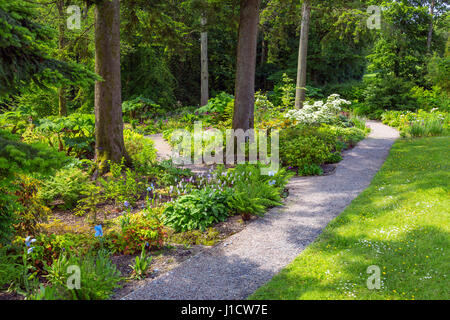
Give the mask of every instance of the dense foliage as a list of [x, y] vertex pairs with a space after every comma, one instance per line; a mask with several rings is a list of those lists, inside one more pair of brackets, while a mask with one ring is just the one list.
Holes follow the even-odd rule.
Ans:
[[[255, 133], [279, 133], [280, 168], [265, 175], [261, 171], [268, 168], [261, 158], [246, 164], [210, 166], [199, 172], [174, 164], [168, 157], [164, 139], [174, 147], [181, 139], [174, 134], [180, 128], [192, 134], [185, 156], [197, 157], [226, 150], [228, 140], [217, 138], [209, 133], [224, 137], [240, 110], [236, 105], [241, 88], [235, 84], [240, 4], [238, 0], [120, 1], [120, 54], [105, 69], [114, 63], [116, 80], [107, 79], [111, 70], [101, 70], [101, 41], [109, 38], [97, 32], [99, 1], [73, 1], [80, 9], [80, 29], [68, 28], [67, 0], [39, 1], [0, 0], [0, 291], [14, 292], [28, 299], [109, 299], [125, 278], [143, 279], [155, 272], [153, 255], [169, 255], [181, 245], [212, 245], [259, 216], [280, 205], [289, 194], [288, 184], [290, 177], [329, 174], [342, 159], [343, 151], [354, 147], [370, 133], [366, 118], [379, 119], [408, 138], [449, 135], [449, 99], [449, 13], [444, 1], [433, 1], [435, 8], [429, 12], [431, 2], [426, 0], [310, 1], [312, 5], [306, 75], [306, 100], [301, 108], [295, 108], [297, 70], [302, 1], [286, 0], [261, 1], [256, 54], [256, 79], [247, 88], [256, 99], [246, 105], [254, 123]], [[199, 40], [201, 33], [208, 36], [208, 54], [209, 102], [199, 106], [202, 68]], [[381, 6], [381, 29], [367, 28], [367, 5]], [[67, 285], [73, 264], [82, 272], [80, 288], [70, 289]], [[116, 81], [113, 92], [99, 90], [100, 86], [108, 87]], [[98, 164], [100, 154], [107, 158], [102, 169]], [[104, 151], [107, 139], [115, 148]], [[246, 140], [244, 149], [248, 152], [252, 144]], [[194, 131], [200, 123], [205, 132]], [[94, 70], [102, 74], [105, 80], [94, 74]]]

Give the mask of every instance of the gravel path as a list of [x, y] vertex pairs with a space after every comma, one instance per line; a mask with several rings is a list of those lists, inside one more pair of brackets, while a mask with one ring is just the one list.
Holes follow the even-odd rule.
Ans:
[[398, 137], [397, 131], [377, 122], [368, 122], [372, 130], [369, 137], [344, 154], [344, 159], [338, 166], [334, 174], [328, 176], [312, 177], [297, 177], [292, 179], [289, 185], [290, 194], [284, 207], [274, 208], [263, 217], [251, 223], [242, 231], [230, 237], [223, 243], [199, 253], [169, 272], [149, 281], [141, 287], [124, 298], [128, 300], [135, 299], [190, 299], [194, 300], [231, 299], [244, 299], [269, 280], [296, 257], [318, 236], [330, 221], [343, 211], [346, 206], [369, 185], [374, 175], [383, 164], [393, 143]]
[[[171, 147], [164, 139], [162, 134], [152, 134], [154, 135], [149, 135], [145, 137], [152, 139], [154, 143], [154, 145], [157, 151], [157, 160], [159, 161], [163, 160], [170, 159], [172, 155], [172, 151]], [[189, 165], [179, 166], [181, 167], [190, 169], [192, 172], [197, 174], [206, 172], [209, 168], [205, 165], [197, 165], [191, 164], [193, 165]]]
[[157, 158], [159, 161], [169, 159], [171, 156], [172, 151], [170, 146], [164, 139], [162, 134], [154, 134], [152, 135], [147, 135], [146, 137], [151, 139], [154, 143], [154, 146], [157, 151]]

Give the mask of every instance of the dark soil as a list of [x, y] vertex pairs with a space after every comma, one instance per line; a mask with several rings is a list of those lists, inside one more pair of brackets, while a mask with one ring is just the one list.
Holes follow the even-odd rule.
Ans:
[[321, 166], [323, 173], [322, 175], [326, 176], [327, 175], [331, 175], [335, 173], [336, 169], [336, 165], [332, 164], [323, 164], [325, 165], [321, 165]]
[[20, 295], [21, 294], [14, 293], [0, 292], [0, 301], [15, 300], [24, 300], [24, 296]]

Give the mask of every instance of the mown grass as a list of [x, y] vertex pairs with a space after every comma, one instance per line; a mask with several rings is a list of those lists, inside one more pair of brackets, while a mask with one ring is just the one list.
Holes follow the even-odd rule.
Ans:
[[[254, 293], [249, 299], [427, 299], [450, 299], [450, 283], [449, 278], [450, 260], [448, 251], [450, 247], [450, 137], [437, 137], [408, 140], [400, 140], [395, 143], [386, 162], [369, 187], [351, 203], [344, 212], [327, 226], [322, 235], [289, 265], [269, 282]], [[378, 266], [381, 271], [381, 288], [369, 290], [367, 286], [368, 273], [367, 268], [372, 265]]]

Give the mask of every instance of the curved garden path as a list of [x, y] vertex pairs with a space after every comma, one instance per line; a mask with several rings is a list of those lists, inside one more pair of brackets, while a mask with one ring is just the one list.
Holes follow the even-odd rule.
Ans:
[[[150, 135], [146, 136], [146, 137], [151, 139], [154, 143], [154, 146], [157, 151], [157, 158], [159, 161], [163, 160], [170, 159], [172, 155], [172, 150], [170, 145], [164, 139], [162, 134], [152, 134], [154, 135]], [[197, 165], [191, 164], [193, 165], [185, 165], [180, 167], [185, 168], [186, 168], [190, 169], [193, 173], [200, 174], [198, 173], [206, 172], [209, 168], [205, 165]]]
[[257, 288], [264, 284], [302, 252], [321, 232], [332, 219], [339, 215], [350, 202], [369, 185], [373, 177], [383, 164], [393, 143], [398, 137], [397, 131], [377, 122], [367, 122], [372, 130], [371, 135], [351, 150], [345, 152], [343, 161], [339, 163], [334, 174], [326, 176], [312, 177], [295, 177], [289, 183], [290, 194], [284, 207], [273, 208], [263, 217], [252, 222], [242, 231], [230, 237], [225, 241], [190, 258], [169, 272], [149, 280], [141, 287], [123, 298], [127, 300], [134, 299], [187, 299], [200, 300], [223, 299], [244, 299], [254, 292]]

